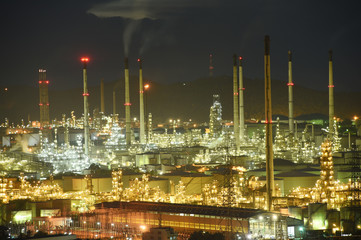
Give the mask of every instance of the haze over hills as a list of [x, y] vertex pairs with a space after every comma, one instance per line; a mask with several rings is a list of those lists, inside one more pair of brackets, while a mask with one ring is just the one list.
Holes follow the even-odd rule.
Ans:
[[[167, 84], [169, 85], [152, 82], [146, 97], [146, 104], [147, 112], [151, 112], [155, 123], [167, 121], [171, 118], [185, 120], [191, 119], [198, 122], [209, 122], [209, 109], [212, 104], [214, 94], [220, 95], [221, 102], [223, 109], [223, 119], [232, 119], [233, 100], [232, 87], [232, 78], [227, 76], [221, 77], [203, 78], [190, 82]], [[3, 86], [0, 91], [0, 123], [7, 117], [10, 122], [20, 123], [21, 119], [39, 120], [39, 91], [36, 87], [9, 87], [5, 92]], [[294, 89], [294, 110], [295, 116], [310, 114], [328, 114], [328, 91], [318, 91], [300, 86], [296, 83]], [[66, 90], [49, 90], [50, 110], [50, 117], [60, 119], [63, 112], [69, 117], [73, 109], [77, 118], [83, 114], [83, 105], [82, 88]], [[255, 118], [260, 119], [264, 118], [264, 80], [252, 79], [245, 79], [245, 119]], [[361, 101], [361, 92], [346, 93], [337, 91], [336, 84], [335, 101], [335, 116], [351, 119], [355, 115], [361, 115], [361, 109], [358, 105]], [[112, 100], [113, 88], [116, 92], [117, 113], [120, 113], [120, 118], [124, 117], [124, 79], [110, 83], [105, 83], [105, 111], [107, 115], [113, 112]], [[272, 80], [272, 106], [274, 115], [288, 115], [288, 89], [286, 83], [282, 81]], [[132, 104], [131, 111], [132, 117], [139, 117], [139, 109], [138, 80], [136, 75], [131, 77], [130, 95]], [[91, 115], [95, 108], [100, 108], [100, 86], [90, 87], [89, 106]]]

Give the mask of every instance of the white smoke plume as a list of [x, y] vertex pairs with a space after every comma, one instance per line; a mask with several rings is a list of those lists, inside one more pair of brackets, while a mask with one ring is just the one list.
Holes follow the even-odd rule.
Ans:
[[[129, 56], [129, 51], [133, 36], [139, 28], [143, 19], [149, 19], [153, 20], [160, 19], [168, 19], [183, 15], [185, 9], [212, 7], [217, 5], [218, 0], [115, 0], [113, 1], [94, 5], [88, 12], [100, 18], [106, 18], [119, 17], [127, 20], [123, 35], [124, 49], [125, 56]], [[154, 39], [154, 33], [150, 34], [143, 34], [143, 44], [140, 48], [140, 54], [144, 53]]]
[[29, 139], [29, 135], [25, 134], [21, 135], [17, 135], [15, 136], [16, 144], [9, 150], [11, 151], [15, 151], [20, 150], [25, 153], [29, 153], [28, 146]]
[[93, 6], [88, 12], [102, 18], [119, 17], [128, 19], [139, 20], [147, 18], [150, 19], [162, 19], [170, 17], [173, 17], [178, 14], [181, 14], [182, 10], [189, 8], [198, 8], [212, 7], [216, 6], [219, 0], [115, 0], [110, 2], [98, 4]]
[[123, 34], [124, 52], [126, 57], [130, 56], [129, 55], [129, 52], [130, 46], [132, 39], [133, 35], [136, 31], [141, 22], [141, 20], [129, 20], [128, 24], [126, 26]]

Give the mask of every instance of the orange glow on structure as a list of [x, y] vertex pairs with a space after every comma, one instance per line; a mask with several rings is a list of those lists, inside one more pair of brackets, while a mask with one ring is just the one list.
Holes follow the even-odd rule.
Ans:
[[151, 85], [147, 84], [145, 86], [144, 84], [144, 89], [147, 90], [148, 90], [150, 86]]
[[85, 62], [89, 62], [89, 58], [85, 57], [84, 57], [80, 59], [82, 60], [80, 61]]

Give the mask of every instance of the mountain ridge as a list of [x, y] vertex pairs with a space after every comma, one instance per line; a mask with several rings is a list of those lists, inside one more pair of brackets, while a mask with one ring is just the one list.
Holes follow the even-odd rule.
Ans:
[[[144, 82], [150, 84], [150, 89], [145, 95], [147, 112], [151, 112], [155, 123], [167, 121], [171, 118], [185, 120], [191, 119], [197, 122], [209, 122], [209, 109], [212, 104], [214, 94], [218, 94], [222, 105], [223, 119], [232, 120], [233, 103], [232, 78], [228, 76], [207, 78], [200, 78], [194, 81], [168, 84], [163, 84], [155, 82], [149, 82], [145, 77]], [[25, 86], [18, 87], [10, 86], [6, 92], [2, 87], [0, 93], [0, 121], [3, 122], [6, 116], [10, 122], [20, 123], [21, 119], [39, 120], [39, 109], [38, 105], [39, 97], [38, 88]], [[319, 91], [294, 84], [294, 111], [295, 117], [307, 114], [319, 114], [328, 115], [328, 91]], [[70, 112], [74, 110], [77, 117], [81, 116], [83, 112], [83, 105], [82, 88], [72, 88], [74, 89], [58, 90], [49, 89], [50, 117], [59, 119], [64, 112], [69, 118]], [[264, 80], [245, 78], [244, 83], [245, 88], [244, 95], [245, 119], [251, 118], [260, 119], [264, 118]], [[361, 92], [335, 92], [335, 116], [351, 119], [355, 115], [361, 115], [361, 110], [356, 103], [361, 102]], [[124, 118], [124, 78], [116, 81], [105, 83], [105, 114], [111, 114], [113, 108], [112, 103], [113, 89], [116, 93], [116, 111], [120, 114], [120, 118]], [[281, 115], [288, 116], [288, 89], [286, 81], [272, 80], [272, 111], [274, 115]], [[132, 117], [139, 117], [139, 90], [137, 76], [131, 76], [130, 80], [131, 113]], [[89, 105], [91, 116], [95, 108], [100, 108], [100, 86], [89, 86]]]

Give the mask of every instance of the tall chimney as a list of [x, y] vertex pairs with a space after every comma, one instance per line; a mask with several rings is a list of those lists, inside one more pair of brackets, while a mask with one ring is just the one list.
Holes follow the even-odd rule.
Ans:
[[49, 82], [46, 78], [46, 70], [42, 69], [39, 69], [39, 97], [40, 117], [40, 130], [42, 133], [42, 137], [40, 143], [41, 147], [43, 144], [44, 137], [50, 140], [51, 135], [51, 131], [49, 128], [50, 122], [49, 111], [49, 107], [48, 86]]
[[42, 128], [46, 127], [50, 124], [49, 113], [49, 105], [48, 90], [48, 86], [49, 82], [46, 78], [46, 70], [42, 69], [39, 69], [39, 97], [40, 103], [39, 101], [40, 111], [40, 127]]
[[213, 77], [213, 68], [214, 70], [213, 63], [213, 56], [211, 53], [209, 56], [209, 77]]
[[240, 147], [239, 128], [239, 112], [238, 101], [239, 103], [238, 96], [238, 83], [237, 64], [237, 57], [235, 54], [233, 57], [233, 98], [234, 116], [234, 135], [236, 147], [236, 153], [238, 153]]
[[153, 127], [152, 120], [152, 113], [149, 113], [148, 116], [148, 143], [152, 143], [153, 138], [152, 125]]
[[265, 54], [264, 58], [265, 64], [265, 113], [266, 135], [266, 177], [267, 199], [267, 210], [270, 211], [272, 210], [272, 199], [274, 191], [274, 175], [273, 154], [272, 131], [272, 116], [271, 93], [271, 88], [270, 65], [270, 39], [267, 34], [265, 37]]
[[139, 57], [138, 61], [139, 63], [139, 88], [140, 106], [140, 136], [139, 134], [141, 144], [145, 144], [146, 141], [145, 136], [145, 127], [144, 108], [144, 96], [143, 82], [142, 65], [142, 61]]
[[334, 125], [333, 127], [334, 119], [334, 90], [333, 75], [332, 50], [329, 50], [329, 86], [328, 84], [329, 92], [329, 132], [331, 136], [331, 138], [334, 132]]
[[113, 116], [117, 115], [116, 114], [116, 92], [117, 91], [113, 90]]
[[89, 112], [88, 100], [89, 92], [88, 94], [87, 81], [87, 64], [89, 61], [89, 59], [84, 57], [80, 60], [83, 62], [83, 83], [84, 91], [83, 89], [84, 105], [84, 140], [85, 138], [84, 153], [87, 158], [89, 155], [89, 116], [88, 112]]
[[65, 125], [64, 136], [64, 141], [66, 146], [68, 147], [70, 146], [69, 137], [69, 125], [67, 121]]
[[130, 110], [130, 105], [131, 107], [129, 92], [129, 70], [128, 59], [126, 56], [125, 61], [125, 101], [124, 105], [125, 105], [126, 126], [126, 145], [128, 145], [128, 147], [131, 143], [131, 129]]
[[240, 135], [240, 140], [243, 141], [244, 139], [245, 128], [244, 109], [244, 91], [245, 89], [243, 85], [243, 70], [242, 61], [242, 57], [239, 57], [239, 116], [240, 130], [239, 128]]
[[293, 137], [294, 131], [294, 121], [293, 104], [293, 88], [294, 84], [292, 80], [292, 55], [291, 51], [288, 51], [288, 92], [289, 118], [289, 131], [290, 137]]
[[104, 115], [105, 112], [105, 108], [104, 97], [104, 79], [101, 79], [100, 89], [101, 95], [101, 111]]

